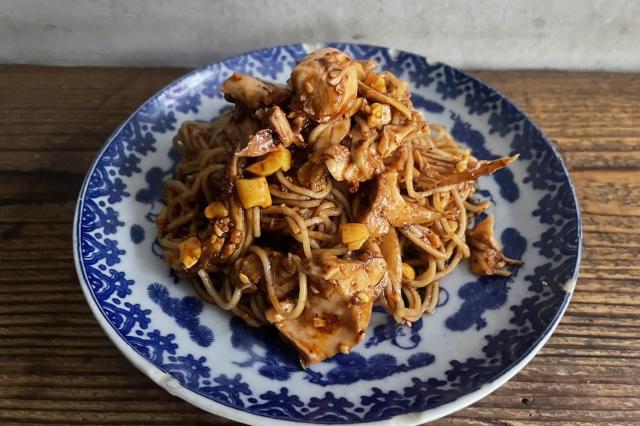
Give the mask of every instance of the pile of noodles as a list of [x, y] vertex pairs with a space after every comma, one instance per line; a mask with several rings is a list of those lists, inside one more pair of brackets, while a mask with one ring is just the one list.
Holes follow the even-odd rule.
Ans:
[[[184, 122], [173, 144], [181, 155], [174, 178], [165, 184], [165, 207], [159, 218], [160, 241], [167, 263], [181, 273], [192, 277], [196, 291], [204, 299], [243, 318], [249, 325], [258, 326], [266, 324], [265, 311], [271, 307], [284, 318], [294, 318], [304, 310], [308, 291], [307, 276], [300, 263], [321, 253], [331, 253], [347, 260], [355, 255], [339, 239], [340, 224], [358, 222], [367, 206], [372, 185], [361, 184], [355, 189], [326, 173], [326, 186], [318, 192], [302, 186], [296, 180], [296, 169], [304, 162], [310, 151], [308, 142], [314, 138], [314, 128], [323, 125], [312, 123], [302, 131], [307, 143], [290, 147], [296, 165], [288, 172], [279, 171], [267, 178], [273, 203], [270, 207], [244, 209], [227, 185], [242, 174], [241, 168], [235, 166], [234, 150], [238, 149], [237, 133], [241, 134], [238, 116], [254, 113], [237, 107], [211, 123]], [[465, 234], [472, 217], [488, 207], [488, 202], [474, 204], [475, 180], [429, 187], [428, 179], [435, 172], [444, 177], [476, 161], [468, 150], [459, 145], [442, 126], [430, 124], [412, 107], [406, 83], [389, 73], [381, 73], [390, 88], [385, 94], [358, 91], [358, 96], [376, 102], [390, 105], [393, 112], [391, 124], [403, 125], [410, 121], [418, 123], [422, 130], [403, 140], [407, 164], [399, 172], [398, 181], [403, 197], [441, 214], [430, 224], [418, 224], [396, 229], [399, 257], [416, 272], [414, 277], [387, 281], [378, 301], [397, 321], [406, 324], [416, 321], [425, 313], [432, 313], [438, 302], [440, 281], [464, 259], [470, 257], [470, 248]], [[179, 243], [192, 235], [204, 240], [223, 231], [214, 229], [202, 213], [206, 206], [222, 197], [226, 199], [237, 234], [229, 236], [225, 243], [233, 242], [229, 257], [224, 263], [201, 263], [190, 271], [180, 265]], [[266, 291], [245, 292], [238, 271], [249, 254], [257, 256], [262, 265]], [[280, 273], [297, 278], [298, 288], [290, 292], [293, 303], [287, 308], [278, 297], [272, 266], [274, 250], [280, 253]], [[350, 133], [366, 131], [367, 123], [360, 115], [353, 115]], [[288, 105], [284, 104], [280, 108], [289, 113]], [[231, 163], [235, 170], [229, 172]]]

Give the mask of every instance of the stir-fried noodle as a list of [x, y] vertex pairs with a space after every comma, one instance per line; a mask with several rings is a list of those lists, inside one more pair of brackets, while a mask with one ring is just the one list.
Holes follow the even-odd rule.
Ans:
[[374, 61], [355, 61], [336, 49], [323, 49], [308, 56], [297, 65], [287, 85], [279, 85], [234, 73], [222, 86], [225, 97], [236, 106], [211, 123], [184, 122], [173, 142], [181, 157], [173, 179], [165, 184], [165, 207], [156, 222], [166, 262], [180, 274], [192, 277], [196, 291], [204, 299], [238, 315], [250, 326], [273, 324], [299, 351], [304, 363], [317, 362], [338, 352], [347, 352], [363, 338], [374, 302], [380, 304], [400, 323], [408, 325], [436, 309], [441, 280], [463, 260], [469, 258], [472, 271], [480, 275], [509, 274], [505, 266], [518, 262], [504, 257], [492, 234], [492, 215], [469, 230], [472, 217], [487, 209], [490, 204], [473, 202], [477, 178], [507, 166], [515, 157], [478, 161], [441, 126], [430, 124], [413, 108], [407, 83], [388, 72], [374, 72]]

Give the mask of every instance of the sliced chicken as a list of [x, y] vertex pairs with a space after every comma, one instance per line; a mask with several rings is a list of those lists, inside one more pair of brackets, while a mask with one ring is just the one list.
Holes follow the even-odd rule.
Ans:
[[247, 144], [235, 153], [235, 157], [259, 157], [274, 151], [278, 149], [273, 137], [272, 131], [268, 129], [261, 129], [247, 139]]
[[380, 247], [381, 253], [386, 263], [388, 276], [387, 284], [384, 289], [384, 297], [380, 297], [383, 305], [388, 312], [394, 312], [393, 308], [397, 303], [397, 295], [401, 294], [402, 282], [402, 251], [396, 230], [394, 228], [390, 228], [388, 233], [383, 236], [380, 240]]
[[380, 294], [382, 280], [385, 275], [385, 261], [381, 258], [365, 253], [361, 259], [353, 260], [341, 259], [333, 255], [318, 255], [305, 262], [303, 267], [310, 279], [308, 297], [304, 311], [298, 318], [279, 321], [275, 312], [268, 312], [267, 317], [275, 325], [285, 338], [297, 348], [304, 362], [308, 364], [319, 362], [340, 352], [347, 353], [363, 339], [371, 316], [373, 303]]
[[370, 236], [375, 237], [381, 236], [387, 234], [391, 225], [395, 227], [405, 227], [410, 225], [430, 223], [439, 217], [438, 213], [423, 207], [416, 203], [407, 201], [401, 195], [398, 185], [398, 172], [394, 170], [388, 170], [377, 176], [375, 194], [369, 209], [366, 211], [362, 221], [368, 229]]
[[358, 88], [358, 71], [354, 61], [345, 53], [333, 48], [325, 48], [312, 53], [306, 57], [296, 66], [291, 75], [291, 81], [295, 94], [295, 100], [303, 111], [316, 122], [325, 122], [337, 118], [342, 115], [352, 106], [356, 99]]
[[471, 253], [469, 261], [471, 271], [477, 275], [498, 275], [507, 276], [512, 275], [510, 271], [503, 269], [510, 264], [521, 264], [520, 260], [516, 260], [505, 257], [498, 242], [493, 235], [494, 223], [494, 215], [489, 215], [473, 228], [467, 231], [467, 240], [471, 249]]
[[226, 100], [233, 103], [243, 105], [248, 108], [254, 110], [284, 103], [290, 98], [291, 93], [288, 87], [274, 83], [265, 81], [254, 77], [235, 72], [222, 84], [221, 89], [224, 94]]
[[322, 150], [322, 157], [333, 178], [339, 181], [346, 180], [353, 190], [357, 189], [360, 183], [371, 179], [382, 172], [385, 168], [385, 160], [394, 156], [397, 151], [403, 148], [413, 135], [420, 131], [420, 123], [409, 122], [404, 125], [384, 125], [380, 133], [374, 129], [357, 126], [351, 132], [350, 150], [343, 145], [330, 145]]
[[294, 141], [296, 137], [286, 116], [279, 106], [275, 106], [275, 107], [258, 111], [256, 115], [278, 136], [281, 144], [285, 147], [289, 147]]
[[318, 124], [310, 133], [308, 138], [308, 142], [314, 150], [310, 158], [313, 162], [322, 163], [322, 153], [328, 148], [339, 145], [348, 135], [351, 127], [351, 120], [347, 119], [343, 119], [330, 122]]
[[328, 171], [336, 181], [342, 181], [347, 180], [348, 177], [355, 176], [357, 170], [355, 165], [351, 158], [349, 149], [343, 145], [333, 145], [323, 149], [321, 157], [324, 161]]
[[461, 183], [469, 181], [476, 180], [481, 176], [486, 175], [490, 175], [507, 166], [517, 159], [519, 155], [515, 155], [510, 157], [502, 157], [498, 159], [490, 161], [475, 161], [471, 163], [461, 172], [456, 172], [454, 168], [451, 174], [443, 175], [434, 170], [427, 174], [425, 173], [418, 177], [416, 187], [421, 190], [428, 190], [443, 186], [455, 185]]
[[321, 192], [327, 187], [327, 178], [325, 168], [322, 164], [317, 164], [307, 160], [297, 171], [296, 176], [298, 183], [302, 186], [316, 192]]

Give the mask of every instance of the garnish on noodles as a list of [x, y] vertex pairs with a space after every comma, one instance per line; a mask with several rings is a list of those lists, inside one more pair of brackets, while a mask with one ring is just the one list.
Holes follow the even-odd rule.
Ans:
[[184, 122], [173, 141], [181, 156], [173, 179], [164, 184], [166, 206], [156, 221], [165, 262], [181, 276], [191, 277], [196, 291], [202, 298], [242, 318], [250, 326], [272, 325], [298, 350], [303, 365], [318, 362], [339, 353], [348, 353], [364, 336], [375, 304], [381, 305], [399, 323], [409, 325], [436, 309], [441, 280], [468, 257], [474, 274], [509, 276], [507, 267], [520, 262], [504, 256], [493, 234], [493, 216], [470, 228], [473, 217], [489, 207], [489, 202], [473, 202], [477, 179], [509, 165], [517, 156], [488, 161], [475, 159], [469, 150], [459, 145], [442, 126], [429, 124], [412, 105], [407, 83], [388, 72], [375, 72], [375, 61], [356, 61], [340, 50], [329, 48], [313, 52], [297, 64], [285, 86], [234, 72], [222, 85], [223, 96], [235, 106], [212, 122]]

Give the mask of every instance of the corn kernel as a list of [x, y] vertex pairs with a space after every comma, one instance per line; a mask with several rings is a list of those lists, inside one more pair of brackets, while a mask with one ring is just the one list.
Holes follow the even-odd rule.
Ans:
[[268, 176], [274, 174], [279, 170], [288, 171], [291, 167], [292, 160], [290, 151], [284, 148], [279, 148], [279, 149], [268, 154], [264, 159], [249, 166], [246, 170], [253, 174], [260, 176]]
[[210, 245], [211, 251], [215, 254], [219, 253], [220, 251], [223, 247], [225, 242], [225, 238], [219, 237], [215, 236], [217, 235], [212, 235], [210, 239]]
[[347, 248], [350, 250], [359, 250], [362, 246], [366, 240], [359, 240], [361, 241], [350, 242], [352, 243], [347, 243]]
[[324, 319], [318, 317], [314, 317], [313, 320], [313, 326], [316, 328], [322, 328], [326, 326], [326, 323]]
[[195, 265], [198, 261], [201, 255], [202, 251], [201, 247], [200, 242], [196, 237], [191, 237], [179, 243], [180, 257], [181, 262], [186, 269], [188, 269]]
[[391, 122], [392, 117], [391, 114], [391, 109], [389, 105], [377, 103], [373, 103], [370, 107], [371, 109], [370, 114], [367, 119], [367, 124], [371, 127], [381, 127]]
[[468, 160], [467, 159], [463, 159], [456, 163], [456, 171], [460, 173], [464, 172], [467, 168], [468, 164]]
[[384, 78], [373, 72], [369, 72], [365, 78], [365, 84], [366, 84], [375, 90], [382, 93], [386, 93], [386, 83]]
[[416, 279], [415, 278], [415, 272], [414, 268], [410, 265], [406, 263], [402, 263], [401, 267], [402, 269], [402, 275], [405, 279], [410, 280]]
[[242, 284], [247, 285], [247, 286], [252, 284], [249, 278], [246, 274], [242, 273], [239, 273], [238, 276], [239, 279]]
[[223, 203], [217, 201], [211, 203], [205, 208], [204, 212], [206, 219], [212, 219], [224, 217], [228, 216], [228, 211]]
[[342, 242], [346, 244], [353, 242], [366, 240], [370, 236], [367, 228], [364, 224], [360, 223], [346, 223], [341, 225], [340, 229]]
[[260, 178], [248, 179], [237, 179], [236, 184], [237, 192], [241, 203], [244, 209], [249, 209], [257, 206], [265, 208], [271, 206], [272, 202], [268, 184], [265, 177], [258, 177]]
[[349, 250], [356, 250], [360, 249], [369, 236], [369, 233], [365, 225], [358, 223], [347, 223], [340, 226], [341, 235], [341, 239], [344, 244], [346, 244]]
[[358, 292], [356, 295], [357, 298], [359, 302], [364, 303], [370, 302], [369, 301], [370, 299], [368, 295], [364, 292]]

